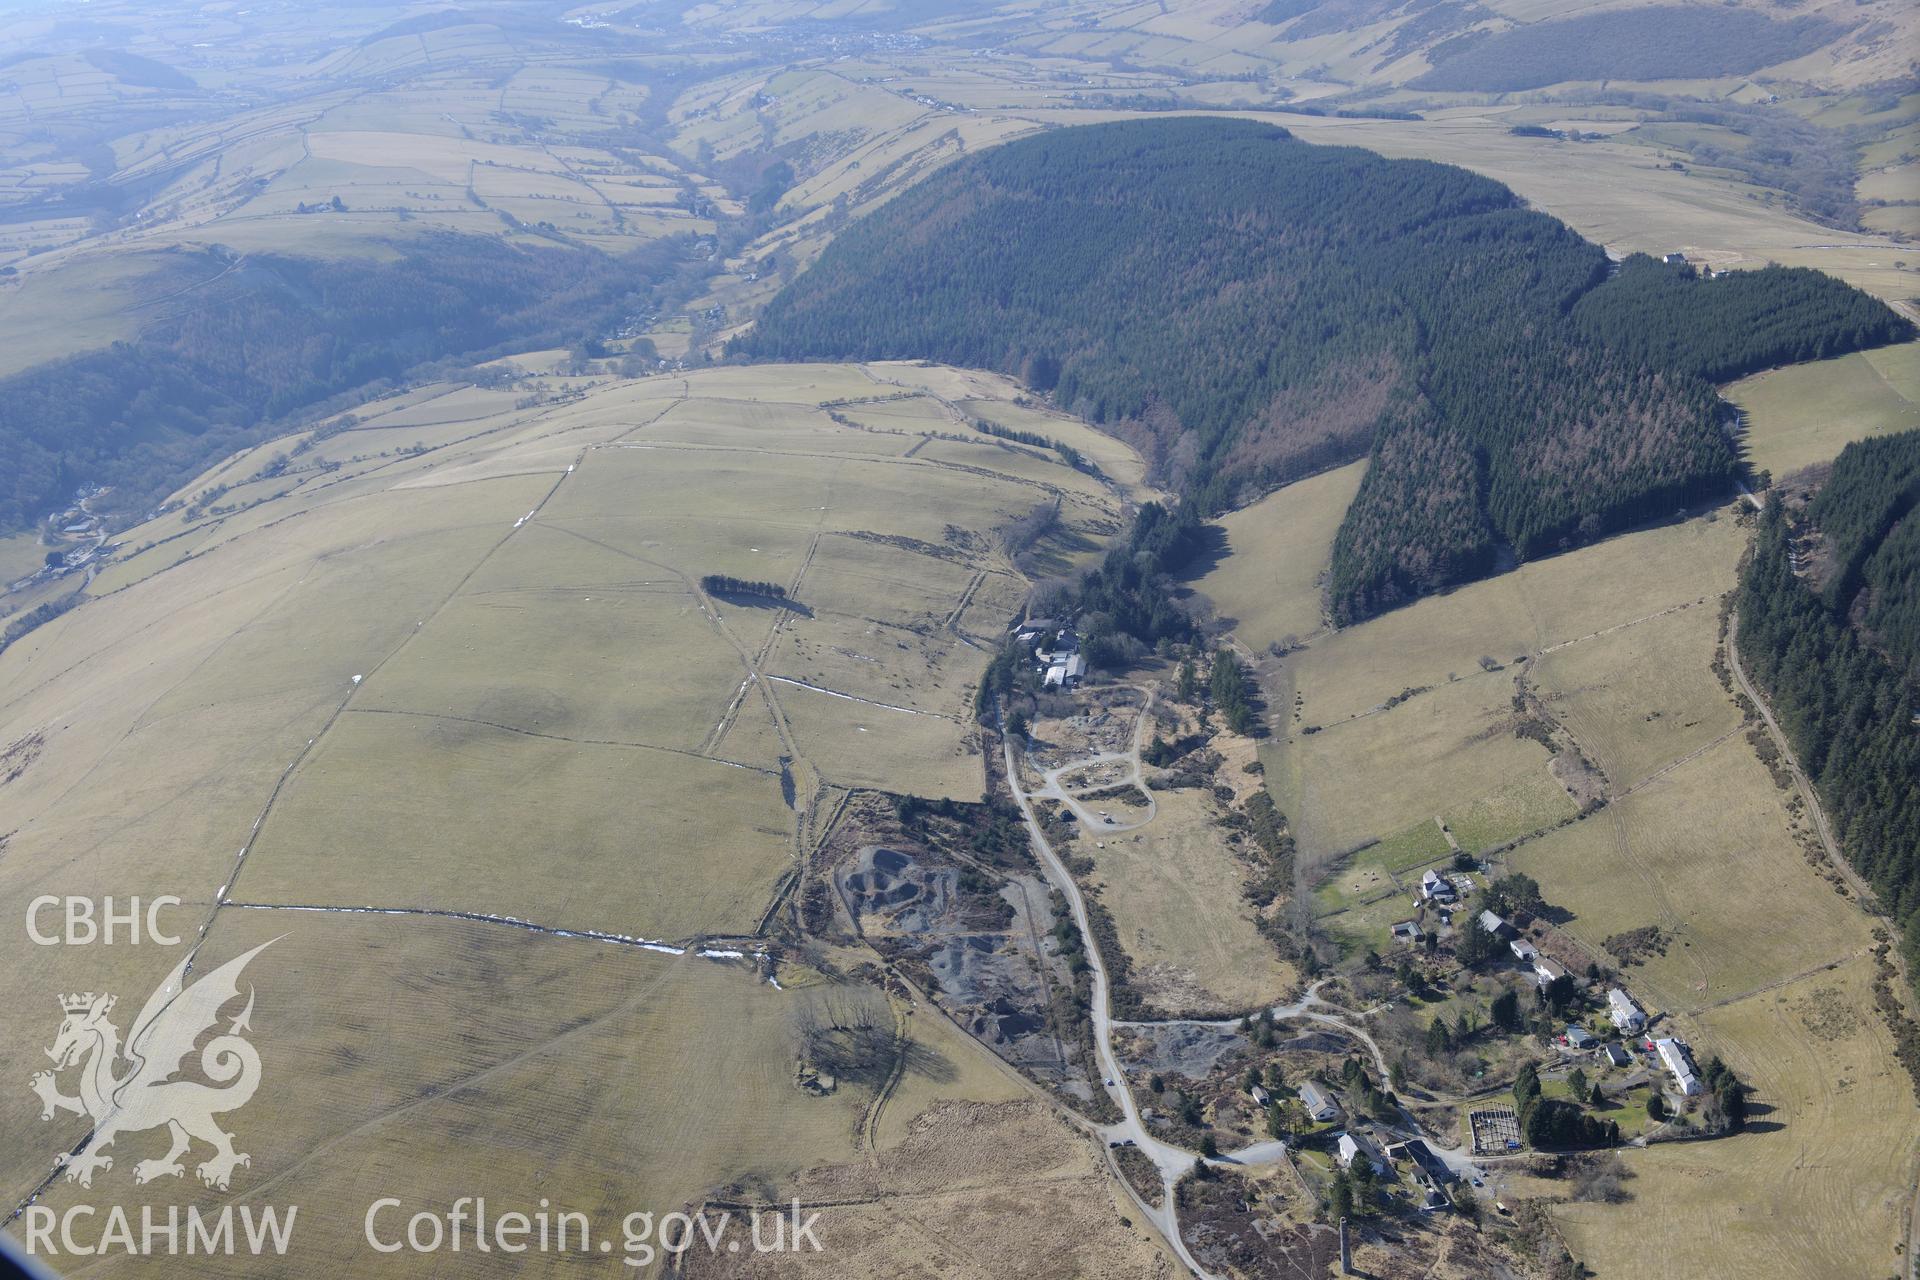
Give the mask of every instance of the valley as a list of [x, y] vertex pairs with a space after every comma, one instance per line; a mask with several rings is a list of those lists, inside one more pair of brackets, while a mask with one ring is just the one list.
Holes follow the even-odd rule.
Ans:
[[[1911, 441], [1920, 421], [1914, 12], [1902, 4], [1195, 3], [473, 3], [234, 8], [108, 0], [0, 16], [0, 674], [0, 957], [12, 979], [0, 1065], [6, 1233], [64, 1275], [548, 1274], [1298, 1278], [1356, 1273], [1404, 1279], [1774, 1275], [1912, 1278], [1920, 1253], [1920, 1031], [1914, 1022], [1910, 865]], [[211, 1000], [180, 1073], [210, 1091], [247, 1035], [227, 1161], [110, 1087], [173, 1050], [150, 1037]], [[140, 1216], [298, 1207], [292, 1248], [193, 1255], [85, 1243], [109, 1207]], [[580, 1247], [439, 1251], [407, 1235], [416, 1211], [459, 1230], [539, 1208], [592, 1224]], [[161, 907], [175, 944], [54, 946], [36, 933], [73, 901], [109, 920], [132, 900]], [[760, 1224], [790, 1215], [793, 1249], [760, 1250]], [[228, 1004], [211, 974], [250, 963]]]

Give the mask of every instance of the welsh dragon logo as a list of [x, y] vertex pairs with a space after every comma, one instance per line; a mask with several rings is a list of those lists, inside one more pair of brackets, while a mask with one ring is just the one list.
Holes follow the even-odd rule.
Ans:
[[[243, 953], [189, 986], [183, 986], [188, 960], [184, 959], [146, 1002], [122, 1044], [118, 1028], [109, 1019], [117, 997], [91, 992], [60, 997], [64, 1018], [49, 1055], [55, 1070], [36, 1073], [28, 1083], [43, 1102], [43, 1121], [65, 1112], [91, 1117], [94, 1131], [77, 1153], [62, 1154], [55, 1162], [69, 1180], [90, 1187], [94, 1172], [112, 1169], [113, 1157], [101, 1153], [122, 1134], [165, 1126], [172, 1142], [165, 1156], [135, 1163], [135, 1183], [184, 1174], [180, 1160], [196, 1140], [213, 1147], [213, 1155], [195, 1168], [206, 1186], [226, 1190], [235, 1167], [250, 1164], [249, 1155], [234, 1150], [233, 1137], [216, 1122], [215, 1115], [241, 1108], [253, 1097], [262, 1075], [259, 1054], [242, 1034], [250, 1030], [254, 994], [249, 986], [245, 1008], [199, 1049], [199, 1069], [215, 1085], [175, 1078], [206, 1032], [217, 1029], [222, 1009], [239, 996], [239, 978], [246, 964], [277, 938]], [[62, 1093], [57, 1075], [78, 1068], [77, 1097]]]

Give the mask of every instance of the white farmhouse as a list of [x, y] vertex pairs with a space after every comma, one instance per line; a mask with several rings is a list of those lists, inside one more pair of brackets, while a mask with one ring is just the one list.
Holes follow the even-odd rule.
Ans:
[[1336, 1119], [1341, 1113], [1338, 1105], [1331, 1095], [1311, 1080], [1299, 1086], [1298, 1095], [1309, 1116], [1317, 1123], [1325, 1123]]
[[1695, 1096], [1703, 1093], [1703, 1085], [1698, 1076], [1692, 1058], [1689, 1046], [1676, 1038], [1664, 1038], [1655, 1041], [1655, 1048], [1662, 1062], [1673, 1076], [1676, 1089], [1685, 1096]]
[[1337, 1141], [1336, 1154], [1342, 1168], [1351, 1168], [1355, 1159], [1364, 1157], [1371, 1166], [1376, 1174], [1384, 1173], [1388, 1166], [1378, 1146], [1367, 1135], [1348, 1132], [1340, 1135]]
[[1607, 997], [1610, 1017], [1617, 1029], [1629, 1034], [1636, 1033], [1644, 1028], [1647, 1020], [1644, 1012], [1623, 989], [1617, 987], [1610, 990]]

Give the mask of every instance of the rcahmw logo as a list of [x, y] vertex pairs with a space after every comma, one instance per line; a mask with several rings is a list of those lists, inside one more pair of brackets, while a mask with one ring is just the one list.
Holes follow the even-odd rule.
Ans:
[[[243, 1035], [249, 1032], [255, 997], [249, 985], [244, 1008], [198, 1050], [198, 1069], [208, 1082], [178, 1077], [202, 1036], [219, 1025], [223, 1008], [239, 998], [240, 973], [273, 939], [238, 956], [189, 986], [185, 984], [186, 958], [148, 999], [131, 1025], [124, 1044], [111, 1017], [117, 998], [92, 992], [59, 997], [63, 1019], [48, 1055], [55, 1069], [34, 1074], [28, 1083], [41, 1100], [43, 1121], [67, 1112], [90, 1118], [94, 1130], [78, 1151], [59, 1155], [55, 1162], [69, 1180], [88, 1188], [96, 1172], [112, 1170], [114, 1158], [103, 1151], [122, 1135], [165, 1127], [171, 1143], [164, 1155], [137, 1161], [132, 1170], [136, 1184], [184, 1174], [181, 1158], [198, 1143], [212, 1148], [211, 1156], [195, 1165], [198, 1178], [209, 1187], [226, 1191], [236, 1168], [251, 1163], [215, 1118], [244, 1106], [254, 1095], [262, 1076], [259, 1054]], [[62, 1092], [59, 1075], [77, 1070], [76, 1095]]]

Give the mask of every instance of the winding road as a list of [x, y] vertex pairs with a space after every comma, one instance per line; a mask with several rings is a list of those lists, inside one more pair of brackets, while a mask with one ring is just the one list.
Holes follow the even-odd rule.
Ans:
[[[1020, 783], [1020, 764], [1010, 739], [1003, 735], [1002, 745], [1007, 781], [1048, 881], [1064, 896], [1082, 939], [1091, 977], [1090, 1012], [1099, 1069], [1106, 1092], [1122, 1113], [1122, 1120], [1089, 1128], [1110, 1145], [1131, 1143], [1152, 1159], [1161, 1176], [1163, 1196], [1159, 1207], [1149, 1204], [1124, 1178], [1120, 1180], [1141, 1214], [1154, 1225], [1190, 1272], [1203, 1280], [1220, 1280], [1193, 1257], [1181, 1235], [1174, 1184], [1199, 1160], [1199, 1154], [1163, 1141], [1148, 1131], [1113, 1047], [1113, 1028], [1162, 1024], [1133, 1021], [1116, 1022], [1111, 1015], [1110, 978], [1091, 925], [1083, 892], [1044, 832], [1032, 806], [1035, 798], [1071, 800], [1058, 785], [1059, 776], [1095, 763], [1125, 761], [1130, 765], [1129, 780], [1146, 792], [1141, 775], [1140, 748], [1153, 696], [1147, 689], [1129, 752], [1100, 754], [1045, 772], [1046, 787], [1029, 794]], [[1291, 1003], [1271, 1006], [1275, 1020], [1304, 1019], [1332, 1026], [1366, 1046], [1383, 1080], [1391, 1073], [1388, 1057], [1369, 1033], [1332, 1011], [1341, 1009], [1317, 995], [1324, 979]], [[1269, 1139], [1220, 1156], [1208, 1163], [1224, 1166], [1257, 1167], [1284, 1159], [1287, 1143]], [[1444, 1148], [1428, 1137], [1427, 1144], [1457, 1175], [1477, 1179], [1482, 1175], [1460, 1148]], [[1214, 1022], [1169, 1018], [1167, 1024], [1237, 1027], [1239, 1018]], [[1148, 818], [1124, 828], [1089, 822], [1091, 831], [1132, 830], [1152, 820]], [[1423, 1132], [1404, 1107], [1400, 1110], [1405, 1130], [1418, 1134]]]

